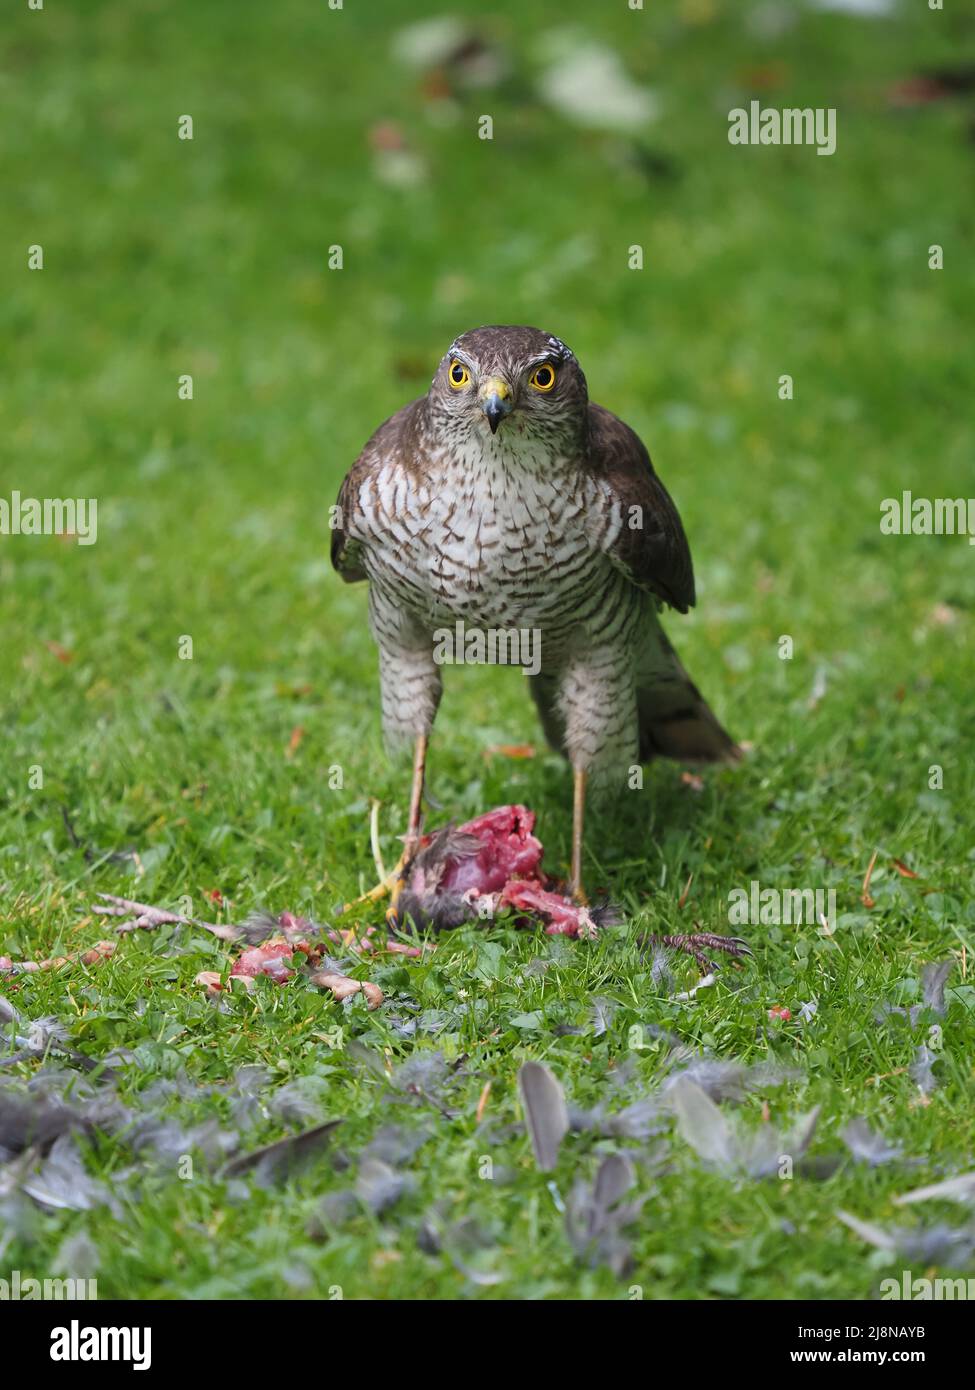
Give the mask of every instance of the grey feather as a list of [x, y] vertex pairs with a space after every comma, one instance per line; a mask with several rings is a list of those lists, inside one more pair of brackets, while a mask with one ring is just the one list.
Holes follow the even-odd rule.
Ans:
[[120, 1215], [120, 1210], [111, 1193], [105, 1185], [89, 1176], [76, 1141], [72, 1135], [64, 1134], [54, 1142], [47, 1157], [36, 1171], [27, 1175], [22, 1182], [22, 1190], [42, 1205], [57, 1209], [88, 1210], [100, 1205], [109, 1205]]
[[575, 1183], [569, 1195], [566, 1210], [566, 1232], [576, 1255], [593, 1265], [606, 1264], [619, 1278], [631, 1267], [630, 1244], [623, 1238], [623, 1231], [637, 1218], [646, 1200], [646, 1196], [627, 1203], [621, 1200], [634, 1185], [635, 1175], [632, 1163], [623, 1155], [613, 1154], [604, 1159], [591, 1185], [583, 1182]]
[[975, 1170], [934, 1184], [930, 1184], [893, 1199], [896, 1205], [906, 1205], [929, 1200], [947, 1200], [968, 1203], [975, 1203]]
[[950, 959], [946, 961], [926, 965], [922, 972], [922, 997], [924, 1004], [938, 1014], [943, 1016], [945, 1012], [945, 985], [954, 965], [954, 961]]
[[909, 1074], [918, 1086], [923, 1094], [929, 1094], [936, 1090], [939, 1084], [933, 1070], [934, 1063], [938, 1060], [937, 1054], [932, 1051], [926, 1044], [922, 1044], [917, 1047], [914, 1061], [909, 1070]]
[[677, 1115], [679, 1131], [685, 1140], [704, 1161], [724, 1171], [733, 1169], [737, 1158], [736, 1147], [728, 1122], [719, 1109], [702, 1088], [684, 1075], [669, 1089], [670, 1100]]
[[407, 1192], [413, 1189], [413, 1180], [410, 1175], [401, 1173], [380, 1159], [370, 1155], [361, 1160], [355, 1187], [356, 1195], [376, 1213], [380, 1214], [391, 1207]]
[[854, 1117], [840, 1133], [840, 1137], [855, 1159], [865, 1162], [872, 1168], [901, 1157], [903, 1151], [901, 1146], [888, 1144], [883, 1136], [873, 1131], [863, 1117]]
[[551, 1171], [556, 1166], [560, 1145], [569, 1128], [569, 1119], [564, 1093], [560, 1084], [551, 1071], [541, 1063], [527, 1062], [519, 1069], [518, 1084], [532, 1146], [538, 1168], [542, 1171]]
[[236, 1157], [224, 1166], [221, 1176], [226, 1179], [257, 1169], [262, 1180], [277, 1180], [283, 1178], [298, 1165], [316, 1156], [325, 1145], [342, 1121], [334, 1118], [297, 1135], [289, 1136], [251, 1152]]

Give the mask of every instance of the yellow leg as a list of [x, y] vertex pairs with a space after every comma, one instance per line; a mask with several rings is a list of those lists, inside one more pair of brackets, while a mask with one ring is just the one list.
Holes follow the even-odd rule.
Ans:
[[368, 891], [343, 906], [342, 912], [346, 913], [360, 905], [379, 901], [389, 894], [398, 880], [400, 874], [406, 863], [405, 850], [391, 871]]
[[[389, 873], [382, 877], [370, 890], [343, 907], [343, 913], [353, 910], [356, 906], [376, 902], [391, 894], [392, 904], [387, 915], [394, 913], [402, 883], [402, 872], [416, 853], [420, 837], [422, 813], [422, 803], [428, 738], [426, 734], [417, 736], [414, 753], [413, 774], [407, 832], [403, 850], [396, 864]], [[374, 833], [374, 855], [377, 847], [376, 837]]]
[[392, 885], [390, 906], [386, 915], [388, 920], [395, 917], [399, 898], [403, 883], [402, 871], [415, 856], [420, 840], [422, 816], [422, 806], [428, 739], [427, 734], [419, 734], [416, 740], [414, 752], [413, 774], [407, 832], [405, 839], [404, 850], [395, 874], [395, 880]]
[[573, 899], [580, 904], [587, 905], [588, 901], [582, 885], [582, 857], [585, 796], [587, 775], [584, 769], [575, 769], [574, 775], [573, 822], [572, 840], [571, 891]]

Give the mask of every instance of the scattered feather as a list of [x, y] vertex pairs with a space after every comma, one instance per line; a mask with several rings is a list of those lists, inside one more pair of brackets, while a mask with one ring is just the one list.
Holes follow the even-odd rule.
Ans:
[[88, 1175], [79, 1147], [73, 1135], [64, 1134], [53, 1143], [49, 1153], [37, 1170], [28, 1174], [22, 1181], [21, 1188], [39, 1204], [56, 1209], [89, 1210], [101, 1205], [109, 1205], [120, 1215], [118, 1205], [108, 1187]]
[[942, 962], [929, 964], [923, 968], [921, 980], [923, 1004], [942, 1017], [945, 1013], [945, 985], [954, 965], [954, 961], [950, 959]]
[[632, 1258], [629, 1244], [622, 1233], [636, 1220], [647, 1198], [643, 1197], [627, 1203], [622, 1200], [635, 1184], [635, 1174], [632, 1163], [626, 1156], [614, 1154], [604, 1158], [592, 1183], [578, 1182], [572, 1187], [566, 1206], [566, 1229], [568, 1238], [577, 1257], [585, 1260], [594, 1267], [604, 1263], [619, 1278], [631, 1268]]
[[936, 1090], [939, 1084], [933, 1070], [934, 1063], [938, 1060], [938, 1055], [925, 1044], [921, 1044], [917, 1048], [914, 1061], [909, 1069], [910, 1076], [918, 1086], [922, 1094], [926, 1096]]
[[627, 133], [644, 129], [658, 114], [658, 100], [652, 92], [632, 81], [615, 49], [594, 42], [589, 37], [567, 28], [548, 35], [545, 41], [547, 62], [538, 82], [539, 93], [544, 101], [563, 115], [583, 126], [602, 128]]
[[53, 1267], [55, 1271], [67, 1277], [77, 1279], [89, 1279], [96, 1275], [100, 1265], [100, 1255], [97, 1247], [85, 1231], [79, 1231], [68, 1236], [62, 1241], [54, 1258]]
[[595, 1037], [603, 1036], [611, 1029], [618, 1005], [612, 1000], [600, 997], [593, 997], [591, 1005], [591, 1009], [593, 1024], [592, 1032]]
[[362, 1157], [376, 1158], [392, 1166], [400, 1166], [409, 1162], [418, 1149], [426, 1143], [430, 1136], [429, 1130], [422, 1128], [408, 1129], [395, 1125], [386, 1125], [381, 1128], [362, 1151]]
[[0, 1091], [0, 1160], [14, 1157], [29, 1147], [36, 1147], [43, 1153], [60, 1137], [73, 1130], [83, 1130], [87, 1123], [77, 1111], [61, 1103], [38, 1103], [12, 1093], [3, 1087]]
[[701, 1087], [684, 1075], [677, 1080], [670, 1090], [671, 1102], [677, 1114], [679, 1131], [684, 1139], [705, 1162], [721, 1170], [728, 1171], [734, 1168], [737, 1157], [735, 1141], [728, 1122], [720, 1110]]
[[947, 1200], [968, 1203], [975, 1203], [975, 1172], [970, 1172], [933, 1184], [927, 1185], [893, 1199], [896, 1205], [906, 1205], [929, 1200]]
[[739, 1174], [752, 1178], [766, 1178], [779, 1171], [782, 1161], [787, 1157], [796, 1168], [805, 1155], [814, 1135], [820, 1114], [819, 1106], [799, 1117], [789, 1135], [782, 1135], [772, 1124], [763, 1124], [751, 1134], [743, 1132], [728, 1119], [699, 1085], [684, 1075], [670, 1090], [670, 1100], [677, 1114], [679, 1132], [707, 1165], [729, 1176]]
[[888, 1229], [863, 1221], [844, 1210], [837, 1210], [837, 1216], [861, 1239], [879, 1249], [897, 1253], [907, 1259], [927, 1263], [945, 1263], [961, 1267], [969, 1263], [975, 1253], [975, 1225], [954, 1228], [941, 1223], [930, 1227], [897, 1228]]
[[395, 1205], [405, 1193], [412, 1190], [415, 1182], [410, 1175], [399, 1172], [389, 1164], [374, 1155], [365, 1155], [360, 1163], [355, 1188], [356, 1195], [378, 1215]]
[[556, 1166], [560, 1145], [569, 1128], [568, 1112], [562, 1086], [551, 1071], [541, 1063], [525, 1062], [519, 1070], [518, 1083], [532, 1146], [538, 1168], [543, 1172], [552, 1170]]
[[224, 1179], [235, 1177], [245, 1172], [256, 1171], [261, 1182], [282, 1180], [297, 1166], [318, 1155], [342, 1121], [334, 1118], [296, 1135], [289, 1136], [232, 1159], [224, 1166], [221, 1175]]
[[683, 1064], [678, 1053], [671, 1059], [671, 1066], [678, 1067], [662, 1082], [661, 1093], [666, 1093], [683, 1077], [693, 1082], [714, 1100], [743, 1101], [750, 1092], [772, 1088], [797, 1079], [801, 1074], [797, 1069], [766, 1062], [748, 1066], [735, 1061], [701, 1056], [694, 1056]]
[[872, 1168], [900, 1158], [903, 1152], [901, 1146], [888, 1144], [884, 1137], [872, 1130], [865, 1119], [861, 1117], [854, 1117], [841, 1132], [840, 1136], [846, 1146], [857, 1161], [865, 1162]]

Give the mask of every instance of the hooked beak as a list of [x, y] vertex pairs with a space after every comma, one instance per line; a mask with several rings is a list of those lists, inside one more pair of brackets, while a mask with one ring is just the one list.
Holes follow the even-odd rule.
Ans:
[[488, 420], [492, 434], [496, 433], [501, 420], [511, 413], [513, 406], [511, 389], [507, 382], [498, 377], [491, 377], [484, 381], [479, 392], [479, 399], [481, 407]]

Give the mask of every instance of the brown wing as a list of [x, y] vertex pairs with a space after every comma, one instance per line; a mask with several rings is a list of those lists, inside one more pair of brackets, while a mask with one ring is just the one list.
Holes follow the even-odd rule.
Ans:
[[390, 458], [399, 458], [408, 466], [416, 454], [418, 415], [427, 398], [423, 397], [410, 403], [384, 422], [367, 442], [355, 463], [344, 478], [337, 497], [338, 516], [332, 532], [331, 547], [331, 563], [347, 583], [365, 580], [367, 576], [361, 564], [361, 546], [355, 538], [356, 521], [359, 516], [360, 493], [363, 483], [367, 483]]
[[605, 408], [592, 403], [590, 407], [590, 463], [593, 473], [606, 479], [623, 508], [623, 526], [610, 552], [616, 563], [629, 575], [635, 585], [648, 590], [682, 613], [695, 604], [695, 588], [691, 556], [679, 513], [664, 486], [655, 473], [648, 452], [634, 431]]

